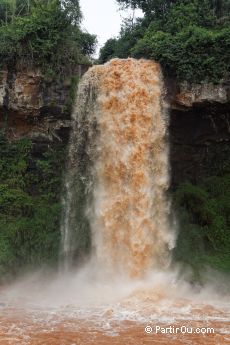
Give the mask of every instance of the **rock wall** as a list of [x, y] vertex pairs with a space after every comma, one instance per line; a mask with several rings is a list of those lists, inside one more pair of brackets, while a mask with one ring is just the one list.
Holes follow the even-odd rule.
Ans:
[[29, 137], [35, 140], [38, 138], [51, 141], [55, 138], [62, 140], [66, 139], [64, 134], [68, 135], [70, 125], [71, 107], [71, 103], [74, 99], [71, 99], [71, 88], [76, 87], [76, 82], [89, 67], [86, 65], [77, 65], [74, 71], [69, 71], [54, 79], [49, 79], [43, 75], [39, 69], [19, 66], [14, 67], [0, 71], [0, 128], [6, 128], [9, 139], [16, 139], [22, 137]]
[[191, 84], [187, 82], [180, 83], [173, 79], [166, 79], [167, 97], [169, 101], [171, 109], [175, 109], [183, 111], [189, 110], [194, 107], [203, 107], [206, 105], [215, 103], [218, 104], [225, 104], [230, 102], [230, 81], [222, 81], [218, 84], [209, 83], [197, 84]]
[[209, 176], [218, 175], [226, 172], [229, 167], [230, 170], [230, 83], [226, 81], [217, 85], [211, 84], [190, 84], [187, 82], [179, 84], [174, 80], [167, 80], [167, 96], [170, 106], [170, 126], [169, 130], [170, 134], [171, 156], [171, 166], [172, 186], [175, 187], [180, 183], [189, 181], [196, 183]]
[[171, 112], [170, 123], [171, 162], [172, 176], [172, 185], [175, 186], [183, 182], [189, 181], [196, 183], [209, 176], [219, 175], [228, 171], [230, 172], [230, 117], [229, 104], [224, 104], [215, 103], [207, 104], [202, 107], [193, 107], [185, 112], [173, 109]]
[[[199, 84], [179, 83], [175, 80], [167, 79], [166, 84], [166, 96], [169, 103], [170, 119], [170, 133], [172, 180], [173, 187], [180, 183], [188, 180], [196, 183], [207, 176], [218, 174], [227, 167], [230, 154], [230, 91], [229, 82], [222, 82], [218, 85], [208, 84]], [[0, 71], [0, 128], [6, 128], [10, 140], [22, 137], [30, 137], [36, 145], [33, 146], [38, 153], [42, 146], [58, 140], [67, 143], [71, 124], [70, 120], [71, 112], [71, 88], [76, 87], [73, 83], [73, 75], [77, 80], [90, 66], [78, 65], [76, 69], [65, 74], [57, 80], [47, 80], [38, 69], [23, 67], [16, 67]]]

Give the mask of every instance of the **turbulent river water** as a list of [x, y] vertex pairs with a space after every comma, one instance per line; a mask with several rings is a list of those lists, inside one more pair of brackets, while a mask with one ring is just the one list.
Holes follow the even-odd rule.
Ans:
[[[164, 101], [164, 87], [159, 65], [151, 61], [130, 59], [124, 60], [115, 59], [102, 66], [95, 66], [87, 72], [80, 83], [73, 118], [73, 129], [70, 141], [69, 158], [65, 182], [64, 212], [62, 225], [61, 268], [59, 274], [38, 273], [28, 276], [0, 291], [0, 344], [57, 344], [61, 345], [106, 344], [217, 344], [222, 345], [230, 343], [230, 316], [228, 282], [216, 273], [204, 272], [204, 287], [191, 282], [188, 272], [182, 276], [180, 268], [171, 262], [170, 252], [175, 244], [176, 233], [167, 192], [169, 186], [168, 123], [167, 105]], [[78, 270], [74, 265], [90, 247], [91, 253]]]
[[153, 272], [143, 280], [118, 279], [99, 276], [92, 262], [78, 272], [67, 273], [61, 277], [45, 277], [38, 274], [24, 279], [13, 286], [2, 291], [0, 295], [0, 344], [9, 345], [26, 344], [35, 345], [41, 344], [54, 345], [86, 345], [90, 344], [103, 345], [115, 344], [144, 345], [151, 344], [210, 345], [227, 345], [230, 341], [229, 291], [221, 292], [221, 283], [216, 290], [215, 279], [220, 283], [220, 277], [216, 277], [204, 287], [192, 286], [184, 281], [176, 272]]

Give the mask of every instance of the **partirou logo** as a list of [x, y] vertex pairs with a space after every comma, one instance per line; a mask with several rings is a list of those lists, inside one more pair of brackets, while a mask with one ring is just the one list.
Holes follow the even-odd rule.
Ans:
[[180, 333], [185, 334], [214, 334], [215, 332], [214, 328], [205, 327], [201, 328], [197, 328], [189, 327], [183, 325], [180, 327], [176, 327], [171, 325], [166, 327], [162, 327], [157, 325], [154, 327], [148, 325], [148, 326], [145, 327], [145, 332], [148, 334], [154, 333], [157, 334], [161, 333], [164, 334], [176, 334]]

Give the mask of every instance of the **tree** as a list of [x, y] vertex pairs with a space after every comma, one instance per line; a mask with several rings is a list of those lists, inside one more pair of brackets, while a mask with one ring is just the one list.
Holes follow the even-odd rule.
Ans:
[[218, 18], [225, 17], [223, 16], [229, 15], [230, 7], [230, 0], [211, 0], [212, 5], [214, 9], [215, 13]]
[[20, 0], [0, 0], [1, 8], [1, 15], [4, 20], [7, 12], [7, 21], [1, 21], [0, 30], [0, 64], [11, 64], [18, 60], [41, 66], [44, 69], [51, 71], [57, 71], [67, 64], [70, 66], [77, 63], [89, 63], [88, 56], [92, 54], [95, 48], [96, 40], [95, 36], [82, 32], [80, 27], [81, 13], [78, 0], [28, 0], [27, 2]]
[[129, 7], [134, 8], [132, 9], [139, 8], [144, 12], [145, 16], [153, 18], [159, 17], [163, 17], [167, 14], [169, 10], [172, 5], [178, 2], [178, 0], [117, 0], [117, 1], [121, 6], [126, 8]]
[[70, 19], [72, 24], [77, 25], [79, 24], [82, 18], [82, 14], [80, 8], [79, 0], [61, 0], [61, 5], [64, 9], [66, 11], [67, 15]]
[[117, 40], [114, 38], [110, 38], [112, 39], [107, 40], [103, 47], [101, 48], [99, 56], [99, 63], [104, 63], [110, 59], [114, 57], [115, 57], [116, 46]]
[[139, 7], [144, 13], [144, 18], [134, 25], [127, 23], [123, 27], [117, 40], [112, 46], [112, 53], [109, 52], [111, 42], [109, 41], [101, 50], [104, 61], [115, 56], [122, 58], [130, 56], [137, 58], [146, 58], [153, 59], [161, 63], [164, 72], [181, 80], [186, 80], [192, 82], [201, 82], [201, 81], [218, 83], [222, 78], [227, 79], [229, 76], [229, 53], [230, 49], [229, 42], [230, 33], [229, 28], [229, 18], [230, 0], [130, 0], [117, 0], [121, 7], [125, 8], [130, 7], [134, 9]]
[[94, 52], [96, 47], [97, 41], [97, 40], [95, 35], [92, 35], [87, 32], [81, 32], [80, 35], [79, 41], [81, 49], [82, 54], [86, 55], [87, 56], [91, 56]]
[[25, 0], [27, 1], [21, 0], [0, 0], [0, 25], [5, 25], [15, 20], [16, 17], [28, 14], [30, 6], [30, 0]]

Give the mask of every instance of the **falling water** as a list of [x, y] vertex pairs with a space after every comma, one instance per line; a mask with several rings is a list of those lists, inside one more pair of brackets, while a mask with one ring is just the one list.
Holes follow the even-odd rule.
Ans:
[[62, 252], [67, 266], [74, 261], [76, 253], [81, 253], [83, 247], [92, 246], [92, 253], [100, 266], [112, 273], [119, 272], [125, 272], [131, 276], [140, 276], [146, 273], [153, 267], [163, 268], [167, 265], [169, 249], [173, 244], [173, 234], [169, 226], [169, 218], [170, 204], [166, 197], [169, 181], [167, 134], [167, 114], [162, 100], [163, 90], [163, 83], [159, 65], [153, 61], [128, 59], [124, 60], [115, 59], [106, 64], [91, 68], [85, 75], [80, 83], [75, 110], [73, 114], [74, 126], [70, 144], [69, 163], [66, 184], [65, 212], [62, 229]]
[[[71, 136], [65, 187], [65, 196], [63, 210], [61, 261], [67, 271], [54, 277], [45, 275], [39, 273], [26, 278], [0, 292], [0, 343], [12, 345], [19, 344], [101, 344], [134, 344], [143, 345], [149, 343], [182, 345], [189, 344], [229, 344], [229, 289], [226, 281], [212, 273], [212, 280], [215, 284], [210, 283], [201, 290], [194, 288], [171, 267], [167, 270], [170, 248], [173, 244], [174, 235], [169, 223], [170, 204], [166, 196], [169, 180], [167, 136], [167, 115], [163, 100], [164, 89], [159, 64], [144, 60], [120, 60], [116, 59], [104, 65], [92, 67], [84, 76], [79, 86], [75, 110], [73, 114], [73, 130]], [[195, 328], [212, 327], [216, 334], [200, 334], [195, 332], [187, 334], [155, 333], [156, 324], [164, 329], [172, 326], [179, 330], [183, 327]], [[86, 253], [91, 253], [91, 260], [76, 271], [68, 270], [87, 257]], [[145, 332], [147, 324], [154, 330], [151, 334]]]

